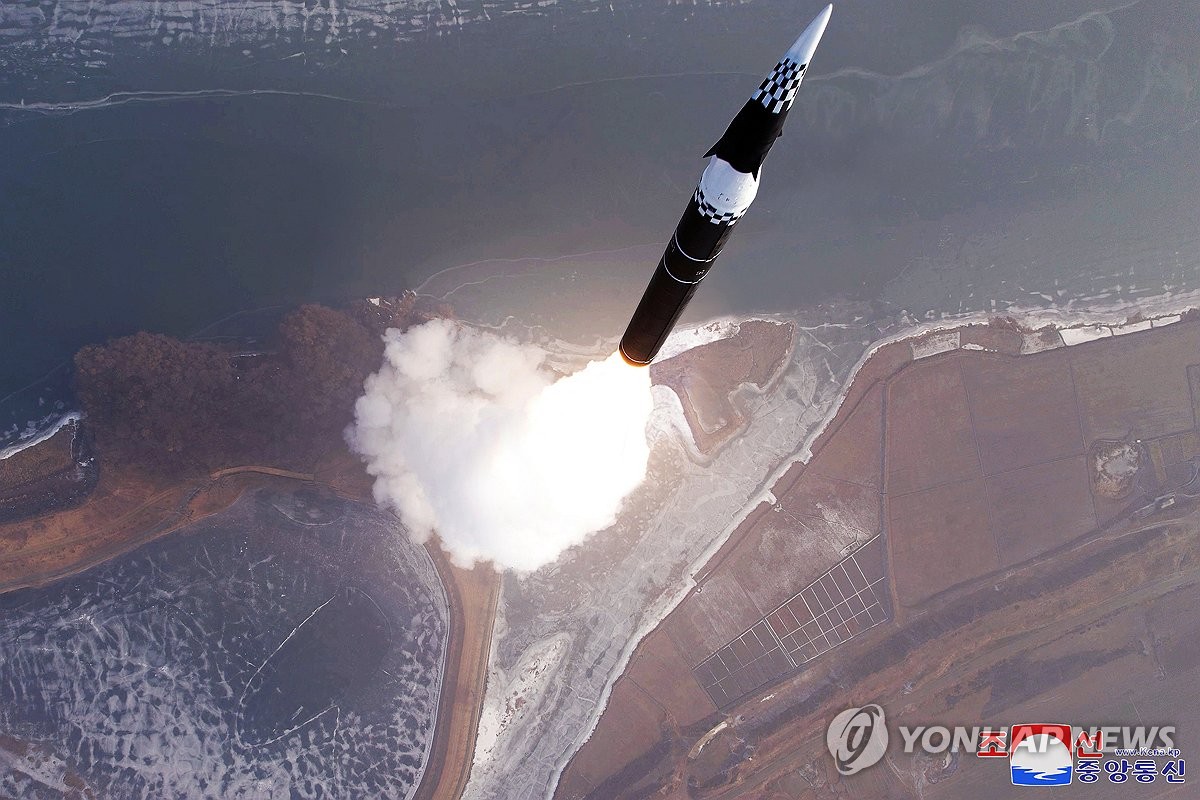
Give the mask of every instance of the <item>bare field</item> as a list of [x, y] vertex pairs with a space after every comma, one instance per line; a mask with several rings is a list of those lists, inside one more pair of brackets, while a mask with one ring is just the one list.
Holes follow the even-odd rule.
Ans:
[[763, 616], [734, 575], [723, 571], [711, 577], [689, 595], [689, 601], [684, 603], [668, 619], [663, 625], [683, 654], [696, 662], [705, 657], [731, 639], [740, 635]]
[[829, 439], [826, 446], [819, 450], [811, 461], [811, 469], [827, 477], [878, 489], [881, 482], [882, 463], [883, 409], [883, 387], [876, 382], [864, 394], [839, 428], [837, 435]]
[[952, 481], [960, 481], [979, 473], [979, 461], [973, 440], [970, 415], [958, 360], [951, 356], [912, 365], [887, 384], [887, 446], [886, 453], [887, 491], [891, 495], [917, 491]]
[[953, 585], [976, 578], [998, 568], [999, 558], [988, 524], [987, 506], [981, 477], [945, 484], [927, 490], [890, 498], [888, 502], [888, 536], [893, 568], [895, 590], [901, 606], [913, 606]]
[[973, 357], [962, 360], [962, 375], [970, 404], [971, 416], [985, 475], [990, 475], [1083, 452], [1084, 446], [1071, 371], [1066, 352], [1060, 350], [1019, 360], [1005, 357]]
[[1013, 565], [1077, 538], [1097, 526], [1090, 493], [1087, 456], [1079, 455], [1039, 464], [993, 476], [985, 480], [988, 514], [992, 533], [1001, 563], [1005, 566]]
[[1187, 367], [1200, 361], [1200, 326], [1194, 324], [1175, 324], [1160, 330], [1131, 334], [1108, 341], [1087, 343], [1070, 349], [1071, 362], [1082, 414], [1085, 440], [1138, 438], [1150, 439], [1188, 430], [1196, 426]]
[[709, 698], [694, 681], [679, 680], [677, 669], [682, 662], [678, 649], [672, 640], [660, 628], [645, 639], [631, 661], [627, 674], [648, 696], [657, 699], [673, 724], [681, 728], [687, 728], [706, 718], [717, 710]]
[[[977, 758], [960, 758], [943, 765], [923, 756], [906, 756], [893, 746], [886, 764], [848, 778], [834, 772], [822, 738], [828, 718], [842, 708], [870, 701], [883, 702], [893, 724], [927, 724], [932, 720], [971, 725], [1050, 718], [1080, 725], [1142, 720], [1149, 724], [1185, 724], [1200, 712], [1192, 687], [1199, 671], [1193, 659], [1165, 685], [1159, 642], [1194, 639], [1199, 631], [1194, 616], [1152, 626], [1156, 608], [1190, 606], [1200, 579], [1192, 561], [1199, 546], [1195, 508], [1189, 517], [1164, 520], [1141, 535], [1122, 529], [1074, 552], [1043, 563], [1026, 575], [967, 592], [939, 609], [926, 622], [872, 643], [868, 663], [856, 665], [849, 651], [835, 651], [838, 686], [799, 676], [775, 689], [774, 708], [765, 712], [745, 703], [738, 733], [756, 744], [754, 760], [727, 771], [724, 785], [688, 795], [695, 798], [783, 797], [789, 800], [915, 798], [1008, 797], [1011, 790], [1006, 768]], [[1045, 609], [1031, 626], [1029, 607]], [[1105, 797], [1129, 796], [1102, 788]], [[855, 656], [864, 659], [865, 644]], [[1180, 572], [1180, 559], [1190, 565]]]
[[614, 685], [608, 704], [615, 710], [614, 717], [624, 721], [619, 735], [604, 737], [605, 748], [597, 748], [578, 763], [577, 772], [588, 784], [596, 787], [615, 772], [619, 773], [633, 761], [658, 743], [661, 737], [660, 730], [664, 722], [664, 715], [659, 707], [648, 698], [636, 684], [626, 678], [622, 678]]
[[746, 535], [725, 566], [755, 602], [757, 608], [765, 610], [776, 606], [802, 586], [813, 579], [850, 549], [873, 538], [880, 530], [877, 491], [856, 484], [829, 480], [810, 469]]

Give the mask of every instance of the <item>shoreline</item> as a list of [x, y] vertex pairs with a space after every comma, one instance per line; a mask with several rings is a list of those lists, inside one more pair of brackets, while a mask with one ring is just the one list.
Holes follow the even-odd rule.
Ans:
[[[803, 444], [800, 452], [811, 458], [811, 448], [836, 417], [849, 394], [853, 382], [867, 362], [879, 351], [889, 345], [956, 330], [974, 325], [987, 325], [991, 320], [1011, 319], [1020, 327], [1032, 333], [1047, 325], [1053, 326], [1060, 336], [1064, 330], [1107, 328], [1114, 331], [1107, 335], [1117, 336], [1137, 332], [1145, 329], [1129, 327], [1142, 322], [1132, 323], [1128, 320], [1136, 314], [1148, 322], [1157, 318], [1180, 317], [1188, 312], [1200, 309], [1200, 291], [1165, 296], [1157, 301], [1143, 305], [1122, 304], [1076, 312], [1063, 309], [1010, 309], [1003, 312], [976, 312], [958, 317], [917, 324], [871, 343], [852, 369], [845, 382], [837, 404], [827, 415], [821, 425]], [[1046, 349], [1071, 346], [1105, 335], [1068, 342], [1064, 339], [1061, 344]], [[1021, 325], [1027, 319], [1031, 325]]]
[[[1164, 299], [1148, 311], [1125, 305], [1080, 312], [977, 314], [914, 325], [871, 343], [847, 376], [819, 425], [807, 432], [797, 449], [770, 471], [740, 512], [700, 555], [682, 568], [683, 581], [666, 595], [625, 644], [595, 708], [587, 730], [555, 768], [555, 778], [547, 793], [552, 795], [570, 761], [596, 729], [617, 677], [624, 673], [637, 646], [694, 588], [696, 579], [740, 527], [771, 494], [771, 489], [797, 462], [804, 462], [847, 405], [865, 365], [883, 349], [893, 344], [930, 342], [939, 336], [1011, 319], [1025, 338], [1036, 335], [1038, 324], [1051, 325], [1060, 341], [1043, 349], [1074, 346], [1060, 331], [1094, 329], [1078, 342], [1149, 330], [1179, 321], [1198, 306], [1199, 294]], [[437, 726], [449, 739], [440, 743], [437, 732], [428, 757], [432, 766], [441, 758], [451, 758], [454, 769], [427, 771], [427, 777], [438, 776], [436, 784], [420, 783], [420, 798], [456, 797], [470, 779], [475, 753], [475, 736], [485, 704], [494, 623], [499, 606], [500, 577], [493, 572], [488, 580], [439, 563], [436, 541], [429, 543], [447, 598], [453, 597], [451, 615], [463, 637], [456, 642], [453, 621], [438, 715], [446, 720]], [[349, 453], [336, 453], [321, 462], [312, 474], [256, 466], [240, 466], [217, 471], [205, 477], [162, 489], [114, 521], [138, 530], [114, 546], [101, 548], [66, 568], [28, 575], [24, 579], [0, 584], [0, 593], [60, 581], [117, 557], [225, 508], [248, 490], [274, 480], [301, 480], [320, 484], [349, 499], [370, 503], [370, 481]], [[781, 315], [754, 314], [741, 318], [729, 316], [712, 319], [680, 331], [684, 340], [696, 345], [723, 338], [748, 319], [780, 320]], [[934, 342], [914, 359], [954, 349], [988, 349], [952, 338]], [[673, 427], [690, 430], [677, 403], [665, 410]], [[64, 414], [55, 431], [80, 416], [76, 413]], [[112, 533], [103, 529], [82, 538], [94, 541]], [[51, 434], [24, 444], [22, 451], [50, 438]], [[68, 542], [48, 545], [50, 550], [72, 545]], [[470, 663], [453, 661], [470, 652]], [[154, 519], [137, 519], [150, 512]]]
[[[571, 761], [593, 735], [606, 708], [616, 682], [626, 671], [637, 648], [695, 588], [697, 576], [704, 574], [711, 561], [719, 556], [734, 534], [764, 503], [773, 501], [772, 488], [796, 466], [812, 459], [814, 446], [829, 432], [854, 392], [854, 387], [865, 366], [886, 347], [978, 326], [989, 326], [992, 320], [1012, 320], [1026, 337], [1049, 324], [1060, 336], [1060, 343], [1046, 349], [1069, 347], [1092, 339], [1084, 339], [1068, 344], [1061, 336], [1062, 330], [1104, 327], [1111, 331], [1092, 338], [1107, 338], [1139, 332], [1163, 326], [1145, 325], [1145, 321], [1171, 317], [1171, 324], [1200, 309], [1200, 291], [1161, 298], [1156, 302], [1136, 306], [1124, 304], [1079, 311], [1032, 309], [1027, 311], [981, 312], [912, 325], [875, 341], [868, 346], [841, 386], [836, 400], [818, 425], [806, 435], [792, 456], [782, 461], [763, 481], [760, 490], [751, 495], [742, 509], [702, 553], [683, 568], [684, 581], [632, 635], [624, 647], [588, 722], [588, 728], [572, 745], [571, 750], [555, 763], [554, 781], [544, 797], [553, 797]], [[672, 408], [679, 416], [680, 431], [688, 429], [680, 408]], [[957, 345], [925, 353], [922, 357], [962, 347]], [[699, 328], [724, 321], [723, 317], [695, 326]], [[1141, 319], [1130, 322], [1135, 315]]]
[[[1020, 322], [1028, 319], [1031, 325], [1054, 325], [1059, 331], [1090, 328], [1125, 328], [1130, 316], [1139, 314], [1146, 318], [1163, 317], [1200, 307], [1200, 290], [1164, 295], [1145, 302], [1129, 301], [1081, 310], [1057, 307], [1009, 307], [1002, 311], [978, 311], [921, 322], [909, 317], [895, 333], [872, 342], [847, 381], [847, 386], [862, 365], [876, 350], [893, 342], [1002, 318], [1011, 318]], [[794, 320], [799, 308], [788, 311], [762, 311], [714, 316], [675, 331], [659, 356], [664, 359], [678, 355], [686, 350], [727, 337], [740, 323], [755, 320], [771, 321]], [[44, 441], [70, 422], [82, 419], [82, 413], [77, 408], [59, 412], [55, 421], [42, 428], [55, 414], [25, 421], [23, 428], [14, 433], [17, 438], [9, 444], [0, 448], [0, 462]], [[561, 256], [483, 259], [442, 269], [428, 276], [414, 291], [420, 295], [426, 285], [448, 273], [489, 263], [551, 262], [608, 251], [573, 253]], [[185, 339], [190, 340], [230, 319], [278, 309], [278, 304], [240, 310], [200, 327]], [[592, 346], [555, 341], [581, 351], [592, 350]], [[44, 378], [18, 391], [23, 391], [43, 381], [64, 365], [60, 364]], [[491, 331], [498, 326], [463, 321]], [[633, 245], [613, 252], [647, 246]], [[1092, 338], [1065, 343], [1070, 346]]]
[[[0, 462], [10, 458], [53, 437], [64, 427], [70, 423], [82, 420], [83, 414], [78, 409], [62, 413], [57, 420], [44, 429], [37, 430], [27, 439], [17, 439], [13, 444], [0, 449]], [[38, 422], [38, 420], [31, 420], [26, 423], [27, 429]], [[49, 419], [51, 415], [40, 421]]]
[[[419, 545], [431, 562], [449, 613], [446, 649], [442, 661], [434, 731], [413, 797], [417, 800], [458, 800], [469, 778], [491, 651], [492, 631], [500, 590], [500, 575], [487, 567], [467, 570], [454, 566], [436, 538]], [[244, 465], [220, 469], [201, 479], [186, 480], [154, 494], [116, 522], [130, 521], [136, 530], [114, 543], [48, 571], [24, 574], [18, 579], [0, 583], [0, 594], [47, 586], [68, 579], [180, 531], [232, 506], [247, 492], [280, 482], [320, 485], [346, 500], [374, 505], [370, 484], [357, 459], [347, 452], [335, 455], [330, 464], [321, 464], [313, 474], [266, 466]], [[51, 542], [49, 549], [79, 547], [79, 542]], [[138, 514], [156, 511], [152, 519], [138, 521]], [[98, 539], [112, 532], [102, 530], [94, 536]], [[7, 559], [0, 553], [0, 567]], [[56, 516], [54, 512], [34, 519]]]
[[[0, 595], [29, 588], [41, 588], [75, 576], [120, 557], [229, 507], [247, 491], [267, 484], [266, 479], [255, 482], [238, 481], [244, 486], [236, 486], [232, 497], [222, 497], [216, 505], [205, 507], [193, 516], [192, 506], [197, 499], [204, 500], [209, 492], [220, 493], [229, 489], [216, 485], [226, 477], [244, 476], [245, 472], [231, 471], [226, 475], [217, 475], [206, 480], [185, 482], [156, 493], [115, 521], [118, 525], [127, 518], [154, 511], [161, 501], [176, 501], [161, 511], [160, 516], [111, 546], [97, 548], [93, 553], [67, 562], [65, 566], [34, 573], [25, 573], [20, 577], [0, 582]], [[77, 540], [56, 541], [34, 549], [32, 553], [16, 553], [15, 557], [58, 550], [73, 550], [111, 533], [111, 530], [103, 529]], [[34, 519], [50, 518], [76, 509], [68, 509], [64, 512], [50, 512]], [[8, 555], [0, 556], [0, 566], [9, 559]], [[290, 476], [271, 475], [282, 479], [294, 479]], [[12, 528], [24, 523], [7, 523]]]

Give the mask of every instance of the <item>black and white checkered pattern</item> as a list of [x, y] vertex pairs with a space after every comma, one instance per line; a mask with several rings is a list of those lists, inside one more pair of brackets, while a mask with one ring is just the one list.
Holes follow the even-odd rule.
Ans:
[[800, 64], [785, 57], [764, 80], [752, 98], [760, 102], [770, 113], [780, 113], [789, 109], [796, 96], [806, 65]]
[[701, 215], [706, 219], [715, 224], [731, 224], [739, 219], [744, 213], [746, 209], [724, 212], [720, 211], [707, 201], [704, 195], [702, 188], [697, 188], [693, 198], [697, 204]]

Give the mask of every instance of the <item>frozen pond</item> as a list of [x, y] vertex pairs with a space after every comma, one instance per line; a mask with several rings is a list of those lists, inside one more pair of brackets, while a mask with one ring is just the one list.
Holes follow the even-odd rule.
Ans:
[[229, 510], [86, 573], [47, 588], [17, 592], [0, 598], [0, 759], [0, 794], [25, 798], [54, 798], [90, 789], [96, 796], [130, 798], [195, 798], [408, 797], [422, 775], [434, 726], [446, 644], [448, 609], [434, 568], [425, 550], [410, 543], [394, 519], [370, 508], [305, 490], [283, 495], [262, 490], [244, 497]]

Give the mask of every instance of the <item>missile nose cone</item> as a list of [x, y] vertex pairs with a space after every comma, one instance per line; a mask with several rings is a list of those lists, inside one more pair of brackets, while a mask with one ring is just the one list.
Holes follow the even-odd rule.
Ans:
[[833, 5], [827, 5], [813, 20], [742, 107], [717, 143], [704, 155], [711, 160], [643, 294], [620, 343], [620, 356], [631, 366], [650, 365], [728, 239], [731, 232], [756, 195], [760, 168], [781, 132], [810, 61], [830, 19]]
[[826, 28], [832, 13], [832, 4], [829, 4], [815, 17], [787, 52], [784, 57], [802, 65], [808, 65]]

